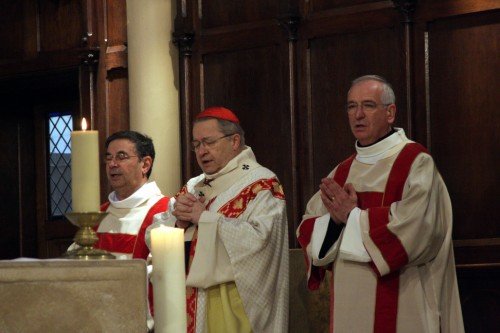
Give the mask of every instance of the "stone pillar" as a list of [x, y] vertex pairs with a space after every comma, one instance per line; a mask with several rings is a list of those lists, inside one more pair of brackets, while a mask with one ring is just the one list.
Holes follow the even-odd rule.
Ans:
[[176, 86], [178, 69], [178, 52], [171, 42], [173, 26], [172, 15], [176, 12], [172, 8], [172, 0], [127, 0], [127, 16], [129, 87], [130, 121], [130, 128], [148, 135], [154, 140], [156, 156], [151, 179], [156, 181], [163, 193], [170, 196], [175, 194], [180, 189], [181, 183], [180, 121], [179, 108], [179, 94]]

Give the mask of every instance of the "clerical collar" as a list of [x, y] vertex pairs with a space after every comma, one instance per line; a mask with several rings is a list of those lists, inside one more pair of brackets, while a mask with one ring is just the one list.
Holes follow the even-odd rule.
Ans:
[[376, 144], [381, 141], [385, 139], [396, 132], [394, 128], [391, 127], [391, 130], [385, 135], [374, 142], [370, 144], [366, 145], [361, 145], [358, 140], [357, 142], [356, 140], [356, 144], [358, 148], [359, 147], [364, 148], [369, 147]]
[[211, 182], [215, 179], [223, 175], [228, 173], [238, 167], [240, 161], [251, 158], [249, 159], [255, 160], [255, 156], [252, 150], [249, 146], [246, 146], [239, 154], [232, 159], [218, 172], [214, 174], [209, 175], [205, 174], [204, 184], [208, 184]]
[[356, 158], [360, 162], [368, 164], [374, 164], [379, 160], [386, 157], [390, 153], [391, 149], [395, 147], [404, 142], [409, 141], [406, 136], [404, 130], [401, 128], [395, 128], [392, 132], [385, 136], [380, 140], [370, 145], [362, 147], [357, 144], [355, 145], [357, 153]]
[[128, 197], [122, 200], [118, 200], [115, 191], [109, 194], [108, 199], [111, 205], [116, 208], [133, 208], [138, 206], [147, 200], [154, 195], [162, 195], [160, 190], [154, 181], [152, 182], [146, 183], [138, 189], [138, 190]]

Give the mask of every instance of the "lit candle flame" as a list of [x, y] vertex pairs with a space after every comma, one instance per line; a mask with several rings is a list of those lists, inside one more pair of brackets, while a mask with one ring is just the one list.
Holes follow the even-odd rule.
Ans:
[[87, 129], [87, 122], [85, 118], [82, 118], [81, 126], [82, 130], [82, 131], [86, 131]]

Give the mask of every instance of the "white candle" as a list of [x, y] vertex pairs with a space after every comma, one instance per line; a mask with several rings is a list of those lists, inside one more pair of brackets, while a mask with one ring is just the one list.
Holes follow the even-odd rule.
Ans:
[[82, 131], [73, 131], [71, 134], [71, 157], [72, 189], [72, 206], [73, 212], [98, 212], [100, 205], [100, 192], [99, 161], [98, 131], [86, 130], [86, 122], [84, 117], [82, 120]]
[[186, 296], [185, 275], [184, 252], [184, 229], [163, 226], [163, 225], [159, 227], [151, 230], [151, 237], [153, 269], [152, 277], [153, 281], [154, 299], [154, 327], [155, 333], [173, 333], [186, 332], [187, 327], [186, 310]]

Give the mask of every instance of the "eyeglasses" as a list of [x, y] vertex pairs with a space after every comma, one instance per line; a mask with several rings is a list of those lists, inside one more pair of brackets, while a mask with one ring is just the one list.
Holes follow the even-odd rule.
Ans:
[[374, 112], [377, 108], [379, 106], [383, 106], [387, 107], [387, 106], [391, 105], [391, 103], [387, 104], [377, 103], [369, 101], [365, 101], [360, 104], [354, 102], [350, 103], [347, 104], [346, 108], [347, 112], [351, 114], [355, 113], [358, 109], [360, 107], [363, 112]]
[[105, 155], [104, 159], [104, 163], [109, 164], [114, 160], [116, 164], [117, 163], [121, 163], [133, 157], [139, 157], [136, 155], [128, 155], [127, 153], [123, 152], [119, 152], [114, 156], [110, 154]]
[[213, 148], [218, 141], [224, 138], [237, 134], [238, 133], [231, 133], [215, 139], [204, 138], [199, 141], [195, 140], [191, 142], [191, 147], [192, 151], [198, 151], [202, 144], [205, 149]]

